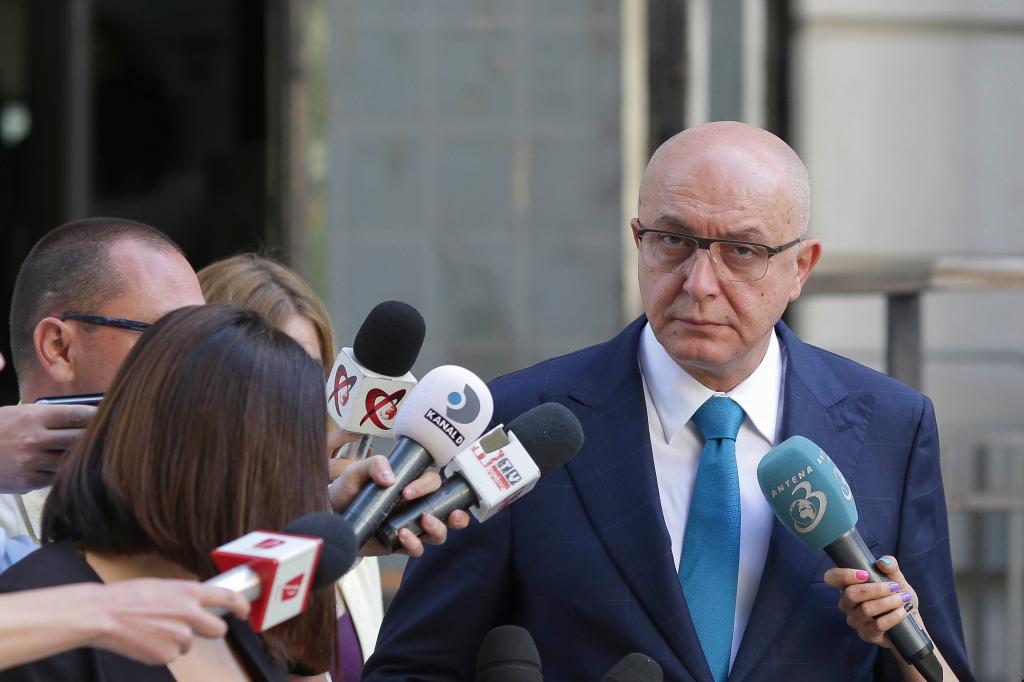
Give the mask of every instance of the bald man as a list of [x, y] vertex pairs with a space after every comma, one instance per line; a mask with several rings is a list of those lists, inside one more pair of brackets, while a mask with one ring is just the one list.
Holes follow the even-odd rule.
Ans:
[[[768, 132], [738, 123], [714, 123], [687, 130], [666, 142], [652, 157], [640, 189], [638, 216], [631, 221], [645, 314], [608, 342], [539, 364], [493, 381], [496, 421], [505, 422], [543, 401], [560, 401], [580, 418], [586, 437], [582, 451], [563, 468], [546, 476], [531, 494], [485, 524], [478, 524], [411, 564], [386, 618], [364, 680], [469, 680], [482, 637], [500, 623], [527, 627], [539, 647], [546, 680], [596, 681], [629, 652], [646, 652], [662, 666], [667, 681], [915, 679], [916, 673], [888, 652], [884, 629], [909, 616], [904, 606], [913, 602], [955, 675], [969, 680], [953, 581], [933, 410], [929, 400], [886, 376], [801, 342], [780, 320], [789, 302], [796, 300], [821, 255], [820, 242], [807, 237], [810, 200], [807, 170], [792, 149]], [[797, 433], [820, 444], [846, 474], [860, 505], [860, 531], [876, 556], [887, 555], [892, 592], [866, 594], [857, 575], [826, 573], [832, 562], [791, 536], [774, 518], [756, 483], [756, 465], [772, 446]]]

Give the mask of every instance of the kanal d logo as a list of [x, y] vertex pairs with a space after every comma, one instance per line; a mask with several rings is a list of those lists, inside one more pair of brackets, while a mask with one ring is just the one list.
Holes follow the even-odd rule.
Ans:
[[[376, 426], [384, 431], [391, 428], [383, 422], [384, 421], [392, 421], [397, 413], [398, 405], [406, 393], [406, 389], [400, 389], [391, 394], [377, 387], [367, 392], [365, 403], [366, 413], [359, 423], [361, 425], [369, 420]], [[381, 418], [381, 410], [383, 410], [383, 421]]]
[[461, 424], [469, 424], [475, 420], [480, 413], [481, 405], [480, 399], [474, 390], [466, 383], [462, 393], [455, 391], [448, 394], [448, 405], [446, 408], [446, 416], [451, 420]]
[[335, 411], [340, 413], [341, 407], [347, 404], [351, 390], [354, 386], [357, 380], [357, 376], [349, 376], [346, 368], [344, 364], [339, 364], [334, 379], [334, 389], [328, 399], [334, 401]]

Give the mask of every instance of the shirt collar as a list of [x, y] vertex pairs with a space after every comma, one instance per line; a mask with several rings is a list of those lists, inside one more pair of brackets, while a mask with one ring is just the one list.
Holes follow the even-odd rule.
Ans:
[[[674, 436], [685, 427], [699, 407], [716, 392], [700, 383], [679, 366], [657, 340], [648, 323], [642, 331], [639, 347], [639, 356], [642, 373], [659, 419], [666, 442], [671, 442]], [[783, 374], [783, 361], [781, 347], [776, 333], [773, 329], [765, 355], [753, 373], [727, 394], [743, 408], [747, 419], [761, 436], [773, 446], [776, 442]]]

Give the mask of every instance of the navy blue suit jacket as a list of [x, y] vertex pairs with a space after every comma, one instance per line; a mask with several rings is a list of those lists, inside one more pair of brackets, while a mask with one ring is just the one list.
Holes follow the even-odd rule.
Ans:
[[[611, 341], [501, 377], [492, 383], [496, 421], [505, 422], [540, 402], [557, 401], [572, 409], [583, 425], [586, 442], [577, 457], [541, 480], [533, 491], [490, 521], [450, 535], [447, 543], [410, 562], [399, 593], [385, 616], [376, 651], [363, 672], [366, 680], [471, 680], [481, 639], [490, 628], [509, 622], [527, 628], [539, 647], [546, 680], [596, 682], [626, 654], [636, 651], [650, 655], [664, 668], [666, 681], [711, 680], [678, 580], [657, 488], [637, 352], [640, 332], [646, 320], [641, 317]], [[804, 435], [821, 446], [844, 472], [857, 501], [861, 534], [875, 555], [893, 554], [920, 597], [922, 615], [934, 640], [961, 680], [970, 680], [953, 579], [935, 421], [931, 401], [886, 376], [800, 341], [781, 323], [776, 327], [787, 355], [781, 436]], [[859, 639], [837, 607], [838, 592], [821, 581], [831, 562], [824, 553], [806, 546], [775, 522], [758, 594], [729, 679], [739, 681], [901, 679], [890, 654]]]

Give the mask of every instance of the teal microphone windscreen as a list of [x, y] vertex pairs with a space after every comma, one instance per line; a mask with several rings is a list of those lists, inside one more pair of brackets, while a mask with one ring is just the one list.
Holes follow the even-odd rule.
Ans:
[[854, 527], [859, 517], [850, 487], [839, 469], [819, 446], [803, 436], [793, 436], [775, 447], [766, 454], [758, 466], [757, 475], [761, 489], [779, 521], [806, 544], [822, 550]]

